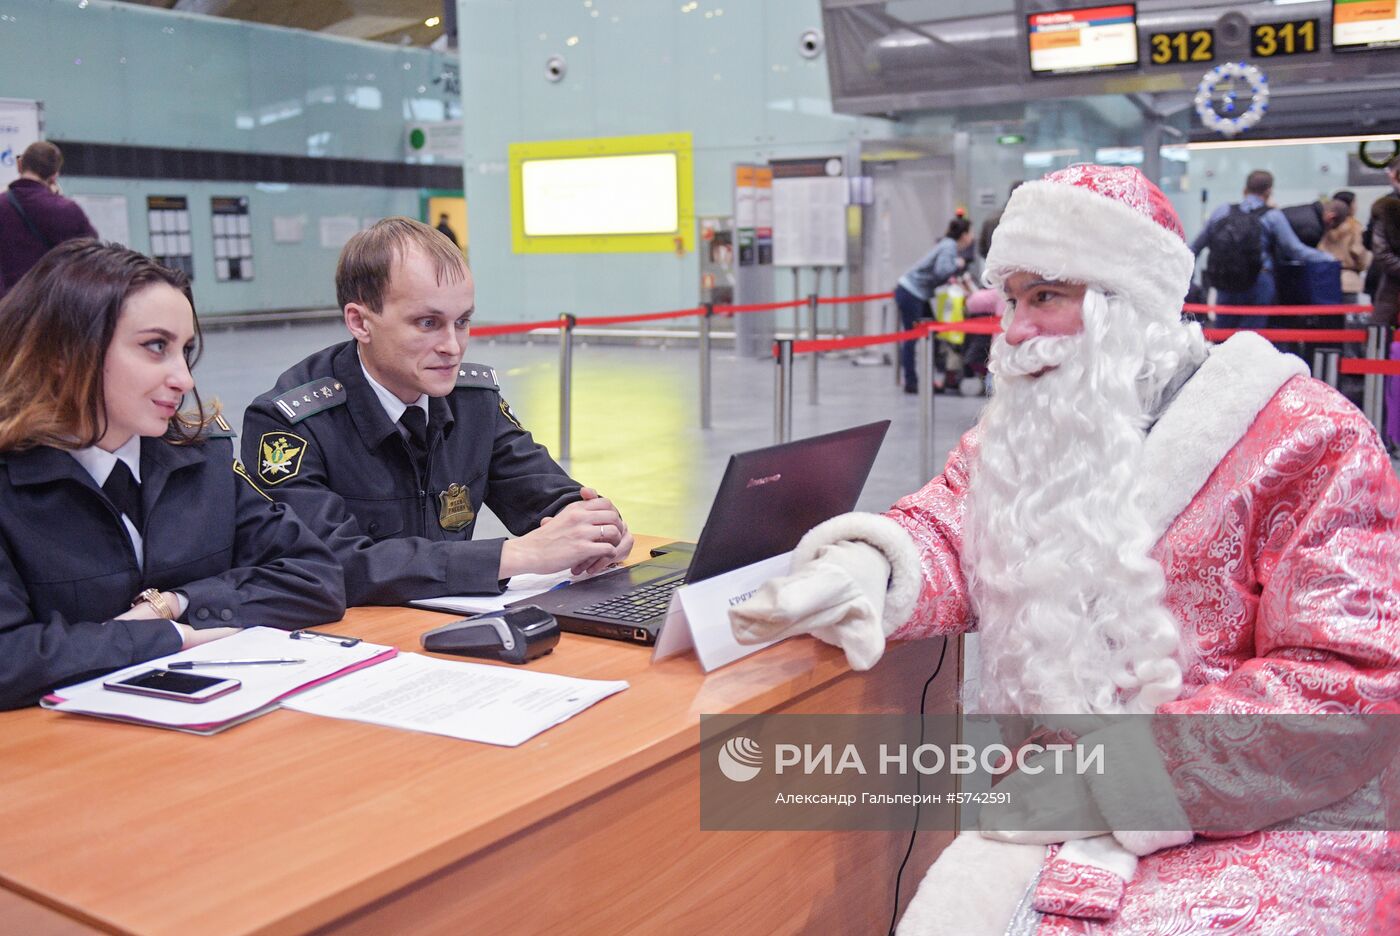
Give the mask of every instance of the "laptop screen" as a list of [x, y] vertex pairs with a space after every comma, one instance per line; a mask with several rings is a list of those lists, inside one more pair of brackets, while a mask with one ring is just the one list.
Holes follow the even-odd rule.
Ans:
[[699, 581], [792, 550], [807, 531], [830, 518], [853, 510], [890, 424], [887, 420], [731, 456], [685, 578], [689, 582]]

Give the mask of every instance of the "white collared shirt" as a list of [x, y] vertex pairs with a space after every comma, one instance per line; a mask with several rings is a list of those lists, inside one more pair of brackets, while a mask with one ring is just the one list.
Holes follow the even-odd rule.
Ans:
[[[141, 436], [134, 436], [112, 453], [96, 446], [70, 451], [70, 453], [89, 474], [101, 489], [113, 470], [118, 459], [126, 463], [137, 483], [141, 484], [140, 458]], [[144, 571], [144, 543], [140, 532], [129, 517], [123, 512], [121, 518], [130, 536], [138, 567]], [[183, 593], [175, 592], [179, 603], [176, 613], [177, 618], [183, 615], [188, 605], [188, 599]]]
[[[134, 436], [113, 452], [107, 452], [96, 445], [69, 452], [92, 477], [99, 488], [103, 486], [113, 470], [118, 459], [126, 463], [137, 483], [141, 483], [140, 460], [141, 436]], [[130, 536], [138, 564], [144, 569], [143, 538], [132, 520], [123, 513], [121, 517]]]
[[417, 406], [422, 410], [425, 418], [425, 425], [429, 415], [428, 398], [427, 394], [420, 394], [417, 400], [410, 404], [406, 404], [384, 387], [372, 376], [359, 357], [357, 347], [356, 352], [358, 360], [365, 377], [390, 420], [405, 439], [407, 431], [399, 422], [400, 418], [410, 405]]

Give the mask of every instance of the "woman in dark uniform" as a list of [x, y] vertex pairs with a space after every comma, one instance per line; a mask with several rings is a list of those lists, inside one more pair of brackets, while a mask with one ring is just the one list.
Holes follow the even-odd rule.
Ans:
[[273, 503], [254, 486], [233, 457], [232, 433], [220, 416], [206, 417], [197, 393], [188, 413], [179, 409], [194, 387], [190, 371], [200, 337], [187, 280], [136, 252], [80, 239], [52, 249], [0, 302], [0, 709], [33, 704], [47, 691], [258, 625], [293, 628], [332, 622], [344, 614], [343, 573], [329, 552], [283, 505]]

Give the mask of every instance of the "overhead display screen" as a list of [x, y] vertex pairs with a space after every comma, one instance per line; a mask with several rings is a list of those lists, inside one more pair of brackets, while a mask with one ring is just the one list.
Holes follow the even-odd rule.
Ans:
[[524, 232], [529, 237], [547, 236], [676, 233], [679, 223], [677, 163], [676, 153], [528, 160], [521, 165]]
[[1138, 64], [1138, 43], [1134, 3], [1030, 14], [1027, 18], [1029, 55], [1032, 74], [1039, 76], [1065, 75], [1133, 68]]
[[1333, 0], [1332, 45], [1336, 51], [1353, 51], [1383, 48], [1400, 48], [1400, 11], [1396, 0]]

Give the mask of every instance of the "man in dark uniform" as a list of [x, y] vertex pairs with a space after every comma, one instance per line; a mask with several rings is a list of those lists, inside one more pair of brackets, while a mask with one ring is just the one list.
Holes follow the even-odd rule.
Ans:
[[[444, 595], [500, 592], [509, 576], [525, 572], [596, 571], [627, 556], [633, 541], [614, 505], [569, 477], [513, 416], [490, 367], [462, 362], [475, 290], [462, 256], [435, 229], [407, 218], [389, 218], [356, 235], [343, 250], [336, 273], [337, 295], [353, 340], [319, 351], [283, 373], [272, 390], [258, 397], [245, 412], [243, 454], [265, 491], [287, 504], [326, 541], [345, 567], [348, 605], [391, 604]], [[472, 541], [476, 514], [485, 503], [518, 538]]]

